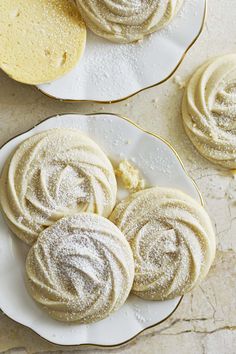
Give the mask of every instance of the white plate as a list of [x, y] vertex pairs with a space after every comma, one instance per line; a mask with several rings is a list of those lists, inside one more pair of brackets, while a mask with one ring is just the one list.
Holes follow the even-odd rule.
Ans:
[[[181, 298], [161, 302], [155, 301], [145, 301], [135, 296], [130, 296], [124, 306], [118, 311], [102, 321], [90, 325], [67, 324], [52, 319], [43, 311], [36, 304], [27, 293], [24, 281], [24, 265], [28, 247], [11, 233], [0, 214], [0, 307], [5, 314], [14, 320], [30, 328], [44, 338], [57, 344], [66, 345], [92, 344], [106, 346], [118, 345], [127, 341], [142, 331], [163, 321], [177, 308]], [[178, 157], [168, 144], [161, 139], [149, 133], [145, 132], [128, 120], [124, 118], [108, 114], [101, 114], [88, 116], [73, 114], [69, 114], [49, 118], [27, 132], [20, 135], [7, 142], [0, 150], [0, 169], [2, 168], [6, 159], [19, 143], [34, 134], [50, 128], [63, 127], [78, 128], [98, 143], [111, 159], [115, 163], [119, 162], [124, 156], [135, 164], [140, 170], [148, 185], [156, 185], [179, 188], [201, 202], [201, 197], [194, 183], [186, 173]]]
[[87, 44], [83, 58], [71, 72], [59, 79], [48, 84], [38, 85], [38, 88], [45, 94], [55, 98], [69, 100], [82, 100], [109, 101], [120, 100], [132, 95], [143, 89], [156, 85], [170, 76], [177, 68], [187, 51], [195, 41], [201, 32], [203, 27], [206, 10], [206, 0], [185, 0], [183, 7], [178, 14], [169, 25], [162, 30], [151, 35], [145, 38], [142, 43], [128, 44], [124, 45], [111, 43], [107, 40], [101, 38], [88, 31]]

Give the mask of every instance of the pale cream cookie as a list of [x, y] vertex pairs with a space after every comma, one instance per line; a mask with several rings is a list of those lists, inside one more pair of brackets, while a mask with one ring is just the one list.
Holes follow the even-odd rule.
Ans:
[[185, 91], [182, 107], [182, 113], [185, 130], [191, 141], [201, 154], [212, 162], [231, 169], [236, 169], [236, 54], [230, 54], [211, 59], [198, 68], [189, 81]]
[[184, 0], [131, 0], [124, 0], [120, 1], [114, 0], [76, 0], [79, 9], [87, 25], [95, 34], [108, 39], [114, 42], [123, 43], [128, 43], [140, 40], [145, 36], [160, 29], [170, 22], [179, 10]]
[[111, 220], [118, 226], [129, 242], [134, 255], [135, 267], [135, 277], [132, 292], [142, 298], [152, 300], [160, 300], [171, 299], [183, 295], [193, 289], [207, 274], [213, 261], [215, 254], [215, 237], [212, 225], [209, 217], [203, 207], [197, 202], [182, 192], [172, 189], [155, 187], [138, 192], [131, 195], [116, 207], [111, 216]]
[[32, 244], [43, 230], [62, 217], [80, 212], [93, 212], [107, 217], [111, 212], [115, 204], [117, 189], [116, 178], [110, 161], [97, 144], [78, 130], [61, 128], [59, 129], [51, 129], [35, 135], [22, 142], [5, 164], [0, 180], [0, 205], [9, 226], [16, 235], [27, 243]]
[[134, 263], [131, 249], [124, 236], [118, 228], [107, 219], [92, 213], [82, 213], [64, 218], [42, 232], [34, 245], [29, 252], [26, 262], [27, 284], [30, 293], [36, 302], [40, 304], [53, 318], [62, 321], [76, 321], [80, 323], [88, 323], [101, 320], [120, 308], [126, 300], [131, 290], [134, 274]]
[[9, 0], [7, 1], [0, 1], [0, 12], [1, 16], [0, 25], [0, 68], [6, 72], [9, 76], [18, 81], [29, 84], [38, 84], [48, 82], [56, 79], [68, 72], [77, 64], [84, 51], [86, 40], [86, 27], [74, 2], [70, 0]]

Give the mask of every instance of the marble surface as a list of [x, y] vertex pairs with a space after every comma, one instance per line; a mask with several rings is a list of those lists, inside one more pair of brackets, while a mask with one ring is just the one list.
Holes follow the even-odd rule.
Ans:
[[19, 133], [31, 127], [48, 116], [64, 112], [113, 112], [125, 115], [146, 129], [155, 132], [169, 140], [179, 153], [186, 167], [199, 186], [205, 200], [206, 207], [216, 228], [217, 240], [217, 255], [213, 266], [207, 279], [191, 293], [185, 296], [177, 311], [163, 324], [145, 332], [128, 344], [120, 348], [106, 350], [90, 348], [65, 348], [52, 345], [43, 340], [29, 330], [0, 315], [0, 352], [8, 351], [20, 353], [33, 353], [59, 351], [66, 353], [72, 350], [89, 353], [118, 353], [131, 354], [138, 353], [167, 354], [171, 353], [234, 354], [236, 350], [236, 211], [236, 175], [210, 163], [201, 157], [190, 143], [183, 130], [180, 111], [180, 107], [183, 90], [181, 87], [196, 67], [208, 58], [219, 54], [228, 53], [236, 50], [236, 41], [235, 37], [236, 29], [236, 0], [208, 0], [208, 14], [204, 31], [194, 47], [190, 50], [173, 78], [164, 84], [141, 93], [126, 101], [120, 103], [109, 105], [82, 103], [65, 103], [55, 101], [44, 96], [34, 88], [14, 82], [1, 72], [0, 77], [0, 144]]

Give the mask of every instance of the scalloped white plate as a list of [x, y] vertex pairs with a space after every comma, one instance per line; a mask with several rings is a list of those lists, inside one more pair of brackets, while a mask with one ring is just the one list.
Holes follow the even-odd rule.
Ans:
[[[135, 296], [130, 296], [124, 306], [118, 311], [102, 321], [88, 325], [68, 324], [51, 319], [47, 314], [40, 309], [27, 293], [24, 281], [24, 265], [28, 247], [13, 235], [0, 214], [0, 307], [5, 314], [14, 320], [32, 329], [42, 337], [56, 344], [67, 345], [91, 344], [105, 346], [113, 346], [121, 344], [131, 339], [145, 329], [149, 328], [163, 321], [172, 314], [180, 302], [181, 298], [161, 302], [155, 301], [145, 301]], [[20, 135], [7, 142], [0, 150], [0, 168], [1, 170], [6, 159], [19, 143], [38, 132], [57, 127], [67, 127], [79, 129], [97, 142], [109, 156], [113, 163], [117, 163], [124, 157], [131, 161], [139, 168], [148, 185], [156, 185], [174, 187], [181, 189], [202, 203], [201, 197], [193, 181], [187, 174], [176, 152], [162, 139], [142, 130], [127, 119], [109, 114], [85, 115], [67, 114], [49, 118], [27, 132]], [[125, 191], [119, 190], [119, 199]]]
[[206, 0], [185, 0], [182, 8], [179, 13], [167, 27], [147, 37], [140, 43], [128, 44], [124, 45], [113, 43], [99, 37], [88, 31], [87, 42], [85, 52], [83, 58], [71, 72], [59, 79], [50, 83], [39, 85], [37, 86], [42, 92], [51, 97], [68, 100], [85, 100], [104, 101], [102, 102], [121, 100], [151, 86], [154, 86], [165, 80], [175, 71], [182, 60], [185, 54], [201, 33], [203, 27], [206, 11]]

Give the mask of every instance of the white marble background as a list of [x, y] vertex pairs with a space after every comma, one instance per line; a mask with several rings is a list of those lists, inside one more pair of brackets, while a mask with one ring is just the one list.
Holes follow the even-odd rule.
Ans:
[[[217, 240], [217, 255], [213, 266], [207, 279], [196, 289], [192, 293], [185, 296], [183, 302], [170, 319], [157, 327], [143, 333], [134, 340], [122, 348], [110, 350], [75, 348], [67, 349], [49, 344], [27, 329], [0, 315], [0, 353], [8, 350], [21, 353], [34, 353], [56, 351], [66, 353], [70, 350], [97, 354], [105, 352], [110, 353], [139, 354], [182, 354], [186, 353], [199, 354], [236, 354], [236, 176], [204, 160], [191, 145], [183, 130], [180, 111], [181, 100], [183, 91], [173, 78], [161, 86], [143, 92], [124, 102], [108, 105], [81, 103], [74, 104], [55, 101], [44, 96], [34, 88], [14, 82], [1, 72], [0, 77], [0, 144], [19, 133], [31, 127], [46, 117], [58, 113], [75, 111], [79, 113], [101, 111], [119, 113], [127, 116], [146, 129], [161, 135], [170, 141], [178, 151], [191, 175], [197, 183], [204, 197], [208, 211], [216, 228]], [[236, 51], [236, 0], [208, 0], [208, 15], [204, 30], [197, 42], [187, 55], [176, 74], [183, 81], [187, 80], [196, 67], [208, 58], [220, 54]]]

